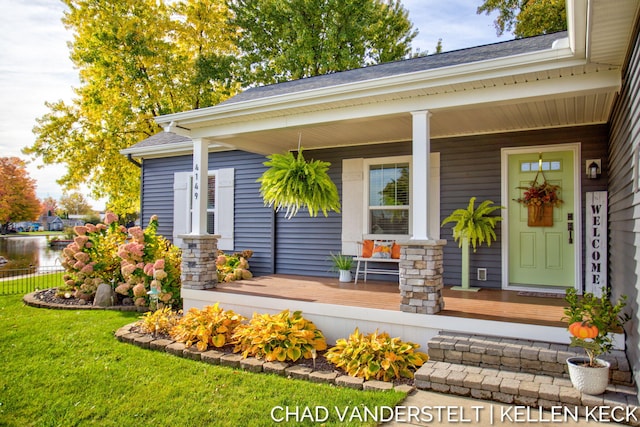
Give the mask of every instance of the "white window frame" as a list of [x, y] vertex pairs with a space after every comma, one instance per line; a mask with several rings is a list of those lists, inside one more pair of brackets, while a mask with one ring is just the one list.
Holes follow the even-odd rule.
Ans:
[[[412, 155], [406, 155], [404, 156], [397, 156], [373, 158], [367, 158], [363, 160], [363, 214], [363, 228], [362, 233], [365, 238], [384, 240], [397, 240], [409, 238], [412, 234], [412, 226], [413, 222], [412, 213], [412, 208], [413, 192], [411, 175], [412, 173]], [[387, 164], [402, 164], [404, 163], [408, 164], [409, 170], [409, 203], [408, 207], [409, 215], [408, 234], [374, 234], [370, 233], [370, 211], [371, 207], [369, 203], [370, 175], [370, 170], [371, 166]], [[384, 207], [384, 209], [393, 209], [393, 207]], [[402, 209], [405, 209], [404, 204]]]
[[[207, 176], [208, 178], [213, 176], [215, 179], [214, 194], [215, 198], [214, 203], [214, 208], [207, 208], [207, 214], [213, 213], [214, 217], [214, 230], [211, 234], [219, 234], [219, 217], [218, 213], [219, 199], [219, 191], [218, 184], [219, 182], [217, 170], [209, 170]], [[194, 177], [192, 173], [189, 177], [189, 189], [187, 213], [188, 216], [187, 229], [190, 234], [192, 230], [193, 200], [191, 192], [193, 191], [193, 179]], [[208, 198], [208, 192], [207, 195]]]
[[[235, 251], [234, 233], [235, 219], [235, 172], [234, 168], [221, 168], [208, 171], [208, 176], [215, 175], [215, 193], [214, 228], [215, 234], [220, 236], [218, 240], [218, 249], [229, 251]], [[192, 172], [174, 172], [173, 195], [173, 243], [181, 247], [182, 241], [180, 235], [191, 233], [191, 223], [192, 203], [191, 192], [193, 176]], [[209, 213], [213, 209], [208, 209]]]

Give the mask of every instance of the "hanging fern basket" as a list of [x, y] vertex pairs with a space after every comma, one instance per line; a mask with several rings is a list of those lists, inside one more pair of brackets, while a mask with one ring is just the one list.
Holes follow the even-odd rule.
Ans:
[[286, 207], [285, 217], [289, 219], [297, 214], [301, 207], [306, 207], [312, 217], [317, 216], [321, 210], [326, 218], [330, 210], [340, 213], [340, 202], [337, 188], [327, 173], [331, 163], [317, 160], [306, 161], [302, 153], [302, 149], [298, 149], [297, 157], [291, 152], [284, 154], [274, 154], [266, 157], [270, 160], [263, 164], [269, 167], [257, 181], [261, 184], [260, 191], [266, 205], [272, 206], [278, 211]]

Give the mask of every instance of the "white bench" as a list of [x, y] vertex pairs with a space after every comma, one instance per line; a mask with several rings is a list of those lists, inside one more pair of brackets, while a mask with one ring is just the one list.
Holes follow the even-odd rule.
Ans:
[[[400, 259], [392, 258], [383, 258], [357, 256], [353, 258], [357, 263], [354, 284], [357, 284], [361, 271], [361, 266], [363, 266], [362, 273], [364, 282], [366, 282], [368, 273], [369, 274], [394, 275], [399, 277], [399, 265]], [[368, 263], [374, 263], [395, 264], [398, 268], [385, 268], [378, 266], [370, 269]], [[358, 242], [360, 248], [359, 252], [362, 253], [362, 246], [363, 242]], [[394, 243], [391, 241], [385, 241], [391, 244]]]

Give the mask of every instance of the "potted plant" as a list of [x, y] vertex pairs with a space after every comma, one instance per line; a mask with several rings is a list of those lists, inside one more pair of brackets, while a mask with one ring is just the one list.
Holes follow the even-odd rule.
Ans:
[[352, 281], [351, 270], [353, 262], [353, 257], [347, 255], [339, 254], [341, 253], [335, 254], [331, 253], [330, 255], [333, 266], [333, 271], [339, 271], [340, 274], [339, 279], [340, 282], [348, 282]]
[[270, 160], [263, 164], [269, 167], [256, 182], [260, 182], [260, 191], [265, 204], [275, 207], [276, 211], [286, 207], [285, 217], [289, 219], [296, 215], [300, 207], [307, 207], [310, 216], [317, 216], [320, 210], [327, 217], [329, 209], [340, 213], [340, 203], [338, 189], [327, 173], [331, 163], [318, 160], [307, 161], [302, 153], [300, 146], [296, 157], [291, 151], [284, 154], [273, 154], [266, 157]]
[[449, 216], [442, 221], [441, 226], [451, 222], [456, 223], [453, 229], [453, 233], [454, 241], [459, 241], [459, 245], [462, 249], [462, 285], [451, 288], [455, 290], [477, 291], [480, 288], [473, 288], [469, 287], [469, 246], [471, 245], [475, 252], [478, 246], [485, 242], [490, 246], [492, 239], [496, 241], [496, 235], [494, 229], [497, 223], [502, 220], [502, 216], [491, 216], [492, 212], [505, 208], [502, 206], [495, 206], [491, 200], [485, 200], [475, 209], [475, 203], [476, 197], [472, 197], [466, 209], [457, 209]]
[[627, 296], [623, 295], [614, 305], [611, 301], [609, 293], [603, 288], [600, 298], [591, 293], [585, 293], [581, 299], [574, 288], [566, 290], [565, 302], [569, 305], [564, 309], [565, 317], [571, 337], [571, 347], [583, 347], [588, 357], [571, 357], [567, 359], [570, 378], [575, 388], [582, 392], [595, 395], [604, 393], [609, 381], [609, 363], [597, 357], [609, 353], [613, 347], [613, 333], [622, 331], [623, 324], [629, 319], [629, 315], [621, 312], [626, 305]]

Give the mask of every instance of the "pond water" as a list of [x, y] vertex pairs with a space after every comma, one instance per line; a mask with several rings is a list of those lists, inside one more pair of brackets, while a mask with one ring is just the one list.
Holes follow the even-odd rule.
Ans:
[[14, 235], [0, 237], [0, 255], [9, 261], [7, 263], [0, 266], [0, 271], [5, 270], [25, 268], [31, 266], [59, 266], [60, 262], [59, 258], [61, 254], [62, 248], [56, 249], [50, 248], [47, 236], [19, 236]]

